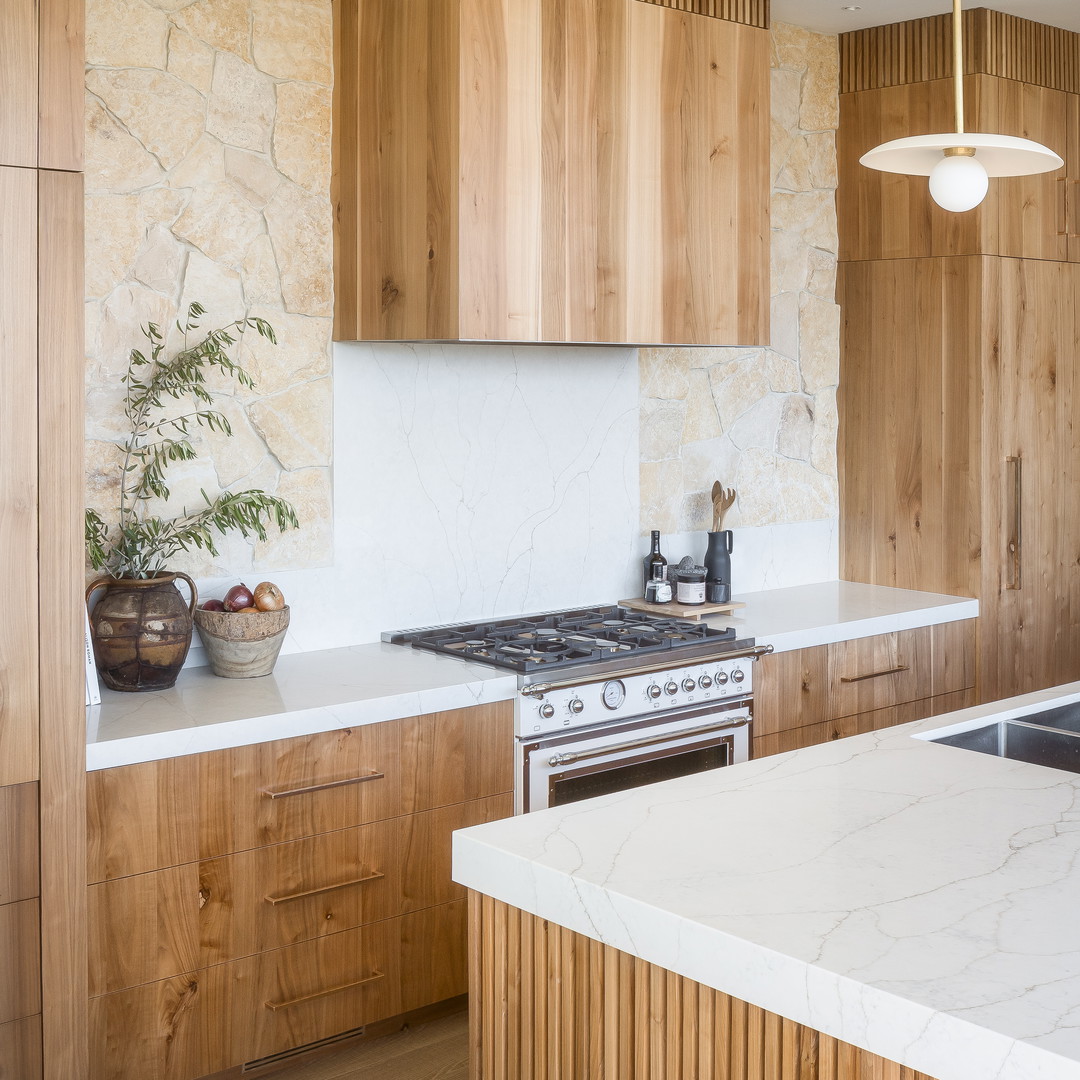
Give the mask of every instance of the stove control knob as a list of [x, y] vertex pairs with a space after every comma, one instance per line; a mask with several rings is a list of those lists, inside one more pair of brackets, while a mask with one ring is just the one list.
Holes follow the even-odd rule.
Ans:
[[728, 675], [726, 671], [722, 670], [718, 670], [714, 680], [716, 685], [721, 686], [725, 685], [728, 681]]
[[577, 698], [570, 700], [568, 707], [570, 712], [576, 715], [582, 713], [585, 707], [583, 701]]
[[540, 706], [539, 711], [542, 718], [547, 719], [551, 719], [554, 715], [555, 711], [554, 706], [549, 703], [546, 703]]
[[745, 680], [746, 676], [745, 672], [740, 668], [736, 668], [732, 673], [731, 679], [737, 683], [741, 683]]
[[703, 674], [698, 681], [698, 685], [701, 689], [706, 690], [712, 687], [713, 681], [711, 677], [707, 674]]
[[669, 695], [675, 695], [678, 691], [678, 685], [674, 680], [670, 680], [664, 685], [665, 692]]
[[683, 679], [682, 686], [683, 691], [689, 693], [695, 689], [696, 685], [695, 681], [690, 677]]
[[654, 683], [647, 688], [646, 693], [649, 698], [655, 700], [661, 697], [662, 691], [659, 685]]

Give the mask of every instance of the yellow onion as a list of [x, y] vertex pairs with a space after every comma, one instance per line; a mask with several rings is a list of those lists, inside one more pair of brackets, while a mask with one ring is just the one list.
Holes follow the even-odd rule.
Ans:
[[284, 597], [280, 589], [271, 582], [261, 582], [253, 591], [255, 609], [266, 611], [272, 611], [281, 610], [285, 605]]

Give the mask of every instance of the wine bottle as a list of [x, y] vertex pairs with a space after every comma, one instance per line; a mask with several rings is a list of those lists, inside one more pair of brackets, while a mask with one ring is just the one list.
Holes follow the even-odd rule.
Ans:
[[[642, 596], [646, 593], [649, 580], [656, 576], [666, 577], [667, 571], [667, 562], [660, 550], [660, 533], [657, 529], [651, 532], [651, 550], [649, 555], [644, 558]], [[654, 572], [654, 567], [660, 568]]]

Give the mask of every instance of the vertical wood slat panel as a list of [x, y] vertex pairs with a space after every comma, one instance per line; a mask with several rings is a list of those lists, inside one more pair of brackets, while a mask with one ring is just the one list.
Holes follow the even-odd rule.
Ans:
[[769, 0], [641, 0], [644, 2], [685, 12], [766, 29], [770, 27], [770, 9]]
[[927, 1080], [931, 1078], [580, 935], [476, 893], [470, 893], [471, 1080], [726, 1080]]

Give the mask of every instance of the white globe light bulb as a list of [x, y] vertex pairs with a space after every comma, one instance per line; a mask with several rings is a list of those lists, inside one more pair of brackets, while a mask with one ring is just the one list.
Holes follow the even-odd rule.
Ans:
[[936, 203], [949, 212], [964, 212], [972, 209], [981, 203], [988, 190], [988, 175], [985, 168], [974, 156], [944, 156], [934, 167], [929, 176], [930, 193]]

